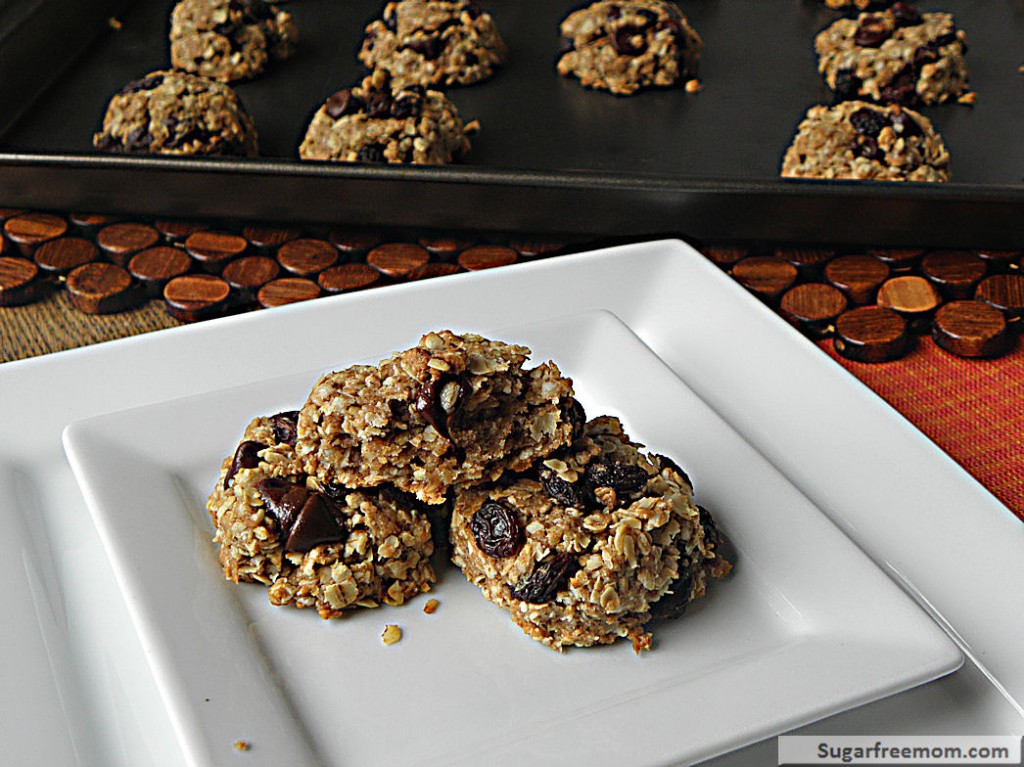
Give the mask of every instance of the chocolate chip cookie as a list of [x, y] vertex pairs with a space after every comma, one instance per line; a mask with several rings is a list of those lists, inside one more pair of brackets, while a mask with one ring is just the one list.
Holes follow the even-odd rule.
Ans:
[[577, 77], [584, 87], [607, 90], [618, 95], [630, 95], [646, 87], [666, 87], [685, 83], [690, 91], [699, 88], [696, 78], [703, 43], [675, 4], [666, 0], [602, 0], [568, 15], [560, 26], [563, 43], [557, 66], [558, 74]]
[[949, 155], [942, 139], [928, 119], [914, 111], [894, 104], [876, 105], [858, 101], [847, 101], [834, 106], [814, 106], [809, 110], [784, 158], [781, 176], [805, 178], [896, 180], [941, 182], [949, 179]]
[[252, 78], [262, 74], [270, 62], [284, 60], [293, 54], [298, 40], [298, 33], [290, 14], [262, 0], [180, 0], [172, 11], [170, 38], [172, 67], [224, 82], [230, 82]]
[[386, 70], [378, 69], [356, 86], [332, 94], [313, 116], [299, 149], [300, 159], [309, 160], [378, 163], [445, 164], [460, 157], [470, 149], [469, 133], [476, 128], [476, 123], [464, 124], [454, 104], [442, 93], [416, 84], [403, 86], [395, 85]]
[[492, 16], [481, 8], [478, 0], [401, 0], [387, 3], [380, 18], [366, 27], [364, 40], [358, 57], [369, 69], [384, 68], [390, 72], [396, 85], [420, 84], [426, 86], [469, 85], [489, 78], [506, 59], [508, 52]]
[[257, 134], [253, 123], [234, 91], [228, 86], [203, 77], [176, 71], [157, 71], [129, 83], [111, 98], [103, 119], [102, 130], [93, 136], [93, 145], [98, 149], [111, 152], [192, 155], [228, 155], [255, 156], [257, 152]]

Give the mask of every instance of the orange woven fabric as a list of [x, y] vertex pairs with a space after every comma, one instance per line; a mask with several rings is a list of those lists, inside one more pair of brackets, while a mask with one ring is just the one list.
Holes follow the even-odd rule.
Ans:
[[884, 399], [950, 456], [1024, 522], [1024, 339], [1019, 339], [1011, 353], [993, 360], [972, 360], [959, 358], [938, 348], [929, 337], [919, 338], [914, 350], [901, 360], [878, 364], [852, 362], [836, 355], [830, 340], [819, 342], [820, 347]]

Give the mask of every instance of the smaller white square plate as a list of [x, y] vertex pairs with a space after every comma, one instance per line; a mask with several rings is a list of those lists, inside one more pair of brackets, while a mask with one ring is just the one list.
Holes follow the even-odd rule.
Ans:
[[[697, 761], [929, 681], [957, 669], [963, 658], [953, 642], [792, 484], [609, 312], [594, 312], [514, 328], [473, 330], [531, 346], [535, 363], [551, 358], [570, 376], [589, 415], [618, 414], [634, 439], [677, 459], [694, 481], [698, 501], [710, 509], [738, 552], [735, 571], [678, 621], [655, 626], [655, 649], [637, 658], [627, 643], [558, 654], [527, 638], [454, 569], [438, 561], [441, 577], [432, 595], [442, 603], [435, 615], [423, 614], [423, 596], [402, 607], [359, 611], [342, 620], [323, 622], [313, 612], [271, 607], [262, 586], [228, 584], [219, 569], [203, 502], [250, 418], [300, 406], [320, 370], [74, 422], [63, 435], [66, 451], [103, 540], [184, 747], [194, 765], [223, 764], [237, 738], [248, 740], [260, 764], [486, 764], [557, 763], [633, 765]], [[385, 623], [398, 623], [405, 633], [401, 643], [386, 648], [379, 638]], [[340, 357], [338, 367], [358, 361]]]

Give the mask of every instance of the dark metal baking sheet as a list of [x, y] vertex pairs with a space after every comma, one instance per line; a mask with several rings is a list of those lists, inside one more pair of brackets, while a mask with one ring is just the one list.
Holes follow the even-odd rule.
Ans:
[[[561, 0], [488, 0], [512, 53], [510, 63], [490, 82], [449, 91], [465, 119], [479, 119], [483, 127], [463, 164], [442, 168], [302, 164], [295, 154], [309, 116], [328, 94], [357, 80], [363, 71], [355, 58], [364, 25], [381, 11], [382, 0], [296, 0], [288, 4], [303, 35], [299, 53], [263, 77], [236, 87], [259, 128], [262, 158], [250, 160], [187, 159], [111, 156], [92, 152], [89, 144], [110, 94], [127, 81], [167, 64], [169, 1], [133, 2], [120, 16], [120, 31], [105, 28], [110, 3], [95, 2], [94, 27], [105, 29], [84, 55], [34, 102], [25, 115], [0, 137], [0, 201], [7, 205], [86, 208], [158, 215], [201, 215], [318, 222], [570, 232], [616, 235], [678, 233], [698, 238], [1019, 246], [1024, 242], [1024, 77], [1017, 69], [1023, 62], [1024, 5], [1012, 0], [922, 0], [922, 10], [952, 10], [969, 37], [972, 84], [979, 97], [974, 108], [951, 104], [924, 110], [944, 135], [952, 156], [953, 183], [942, 185], [778, 180], [780, 158], [807, 107], [830, 99], [815, 69], [814, 34], [838, 16], [815, 0], [683, 0], [679, 3], [705, 41], [701, 92], [651, 91], [627, 99], [585, 89], [553, 73], [559, 19], [580, 3]], [[74, 0], [36, 0], [51, 6], [84, 7]], [[0, 81], [19, 73], [5, 59]]]

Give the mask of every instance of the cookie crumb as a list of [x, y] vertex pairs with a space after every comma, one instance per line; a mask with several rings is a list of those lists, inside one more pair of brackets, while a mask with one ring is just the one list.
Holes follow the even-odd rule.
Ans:
[[248, 741], [242, 739], [238, 739], [233, 744], [233, 748], [238, 751], [249, 751], [250, 745]]
[[702, 86], [699, 80], [695, 79], [690, 79], [692, 80], [687, 81], [684, 87], [686, 92], [691, 93], [696, 93], [702, 90]]
[[423, 612], [429, 615], [434, 613], [437, 609], [439, 605], [439, 600], [435, 599], [429, 599], [424, 606]]
[[390, 646], [400, 641], [402, 634], [401, 630], [397, 625], [389, 624], [385, 626], [384, 632], [381, 634], [384, 644]]
[[107, 24], [110, 29], [114, 31], [119, 31], [123, 28], [123, 24], [120, 20], [115, 17], [108, 17]]
[[975, 105], [976, 97], [976, 93], [972, 91], [962, 94], [957, 100], [959, 104], [971, 106]]

